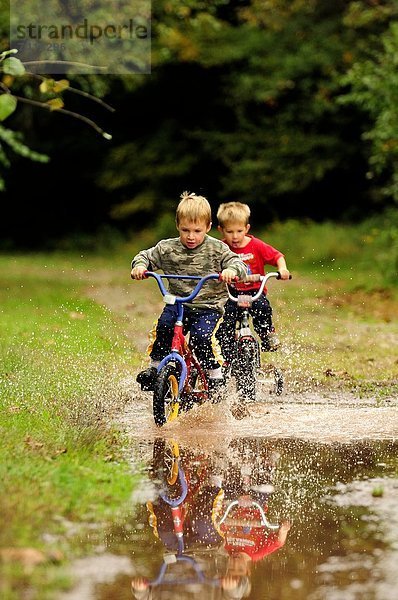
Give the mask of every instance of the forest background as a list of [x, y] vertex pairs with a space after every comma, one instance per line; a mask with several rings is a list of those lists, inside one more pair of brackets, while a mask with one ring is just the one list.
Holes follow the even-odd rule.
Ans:
[[[215, 209], [220, 201], [239, 200], [251, 204], [256, 229], [292, 219], [352, 223], [387, 213], [386, 243], [398, 257], [396, 203], [398, 199], [398, 6], [394, 0], [327, 1], [323, 0], [188, 0], [155, 0], [152, 4], [152, 74], [68, 76], [69, 84], [115, 107], [113, 114], [87, 97], [43, 87], [28, 73], [15, 76], [3, 71], [1, 93], [53, 106], [51, 111], [18, 100], [14, 112], [2, 116], [0, 164], [3, 186], [0, 243], [2, 250], [105, 247], [150, 228], [154, 239], [174, 232], [173, 217], [178, 196], [185, 188], [206, 195]], [[90, 118], [113, 137], [107, 140], [80, 120], [57, 112], [60, 106]], [[7, 50], [8, 19], [7, 3], [2, 2], [1, 50]]]

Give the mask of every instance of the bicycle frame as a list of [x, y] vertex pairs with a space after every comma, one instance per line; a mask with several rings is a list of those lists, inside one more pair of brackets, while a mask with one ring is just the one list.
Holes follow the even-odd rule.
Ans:
[[[206, 281], [215, 279], [220, 280], [219, 274], [210, 274], [203, 277], [186, 275], [158, 274], [154, 272], [146, 271], [144, 277], [152, 277], [156, 280], [163, 297], [165, 304], [173, 305], [177, 304], [177, 319], [175, 324], [171, 347], [171, 352], [162, 360], [157, 368], [158, 372], [168, 363], [172, 361], [176, 361], [180, 364], [182, 372], [179, 382], [179, 392], [180, 394], [184, 386], [187, 375], [187, 362], [185, 359], [187, 352], [187, 347], [183, 328], [184, 303], [190, 302], [196, 297]], [[176, 279], [197, 280], [198, 282], [191, 294], [184, 297], [179, 297], [169, 294], [168, 290], [164, 287], [163, 279]], [[201, 368], [198, 362], [198, 366]]]

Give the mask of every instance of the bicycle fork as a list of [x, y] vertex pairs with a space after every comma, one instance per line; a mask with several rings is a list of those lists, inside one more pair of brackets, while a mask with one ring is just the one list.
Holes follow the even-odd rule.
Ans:
[[244, 309], [239, 324], [239, 326], [236, 330], [236, 338], [237, 346], [242, 345], [247, 341], [250, 344], [254, 344], [256, 348], [255, 359], [256, 364], [254, 365], [258, 368], [261, 364], [260, 357], [259, 347], [257, 339], [254, 336], [252, 331], [250, 327], [249, 318], [249, 313], [247, 309]]

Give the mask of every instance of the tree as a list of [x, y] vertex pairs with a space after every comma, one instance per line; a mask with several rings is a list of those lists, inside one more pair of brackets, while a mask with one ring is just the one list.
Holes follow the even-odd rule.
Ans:
[[364, 58], [356, 62], [343, 78], [341, 82], [349, 87], [349, 91], [340, 97], [340, 102], [345, 105], [348, 103], [356, 105], [370, 117], [367, 127], [363, 133], [368, 155], [369, 165], [368, 177], [373, 186], [373, 191], [377, 199], [388, 197], [398, 201], [398, 51], [398, 22], [393, 22], [379, 40], [381, 49], [368, 51]]
[[[318, 209], [320, 196], [330, 195], [330, 203], [322, 203], [338, 214], [351, 202], [353, 187], [361, 191], [365, 162], [360, 149], [361, 112], [336, 102], [341, 90], [340, 78], [355, 61], [357, 49], [369, 32], [358, 33], [344, 23], [347, 6], [342, 0], [334, 3], [274, 0], [269, 2], [218, 1], [207, 3], [192, 0], [186, 3], [166, 1], [156, 3], [153, 19], [154, 43], [154, 69], [150, 80], [141, 80], [142, 87], [131, 95], [131, 106], [140, 116], [140, 123], [126, 130], [128, 140], [112, 149], [99, 183], [121, 200], [112, 213], [125, 219], [132, 215], [145, 217], [153, 211], [169, 211], [178, 189], [200, 188], [216, 199], [238, 198], [258, 205], [265, 219], [277, 214], [283, 216], [302, 211], [304, 194], [309, 213]], [[335, 186], [332, 194], [331, 179]]]

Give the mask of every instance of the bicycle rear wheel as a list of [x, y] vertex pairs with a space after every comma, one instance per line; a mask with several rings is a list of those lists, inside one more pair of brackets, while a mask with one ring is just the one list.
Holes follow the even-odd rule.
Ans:
[[256, 376], [259, 359], [259, 346], [257, 340], [251, 337], [246, 337], [238, 340], [238, 343], [236, 359], [234, 365], [234, 373], [236, 380], [236, 389], [241, 400], [245, 402], [254, 402], [256, 398]]
[[170, 362], [163, 367], [158, 374], [154, 389], [153, 398], [153, 415], [155, 423], [159, 428], [165, 424], [173, 420], [178, 416], [179, 409], [178, 388], [178, 383], [180, 378], [181, 372], [175, 363]]

